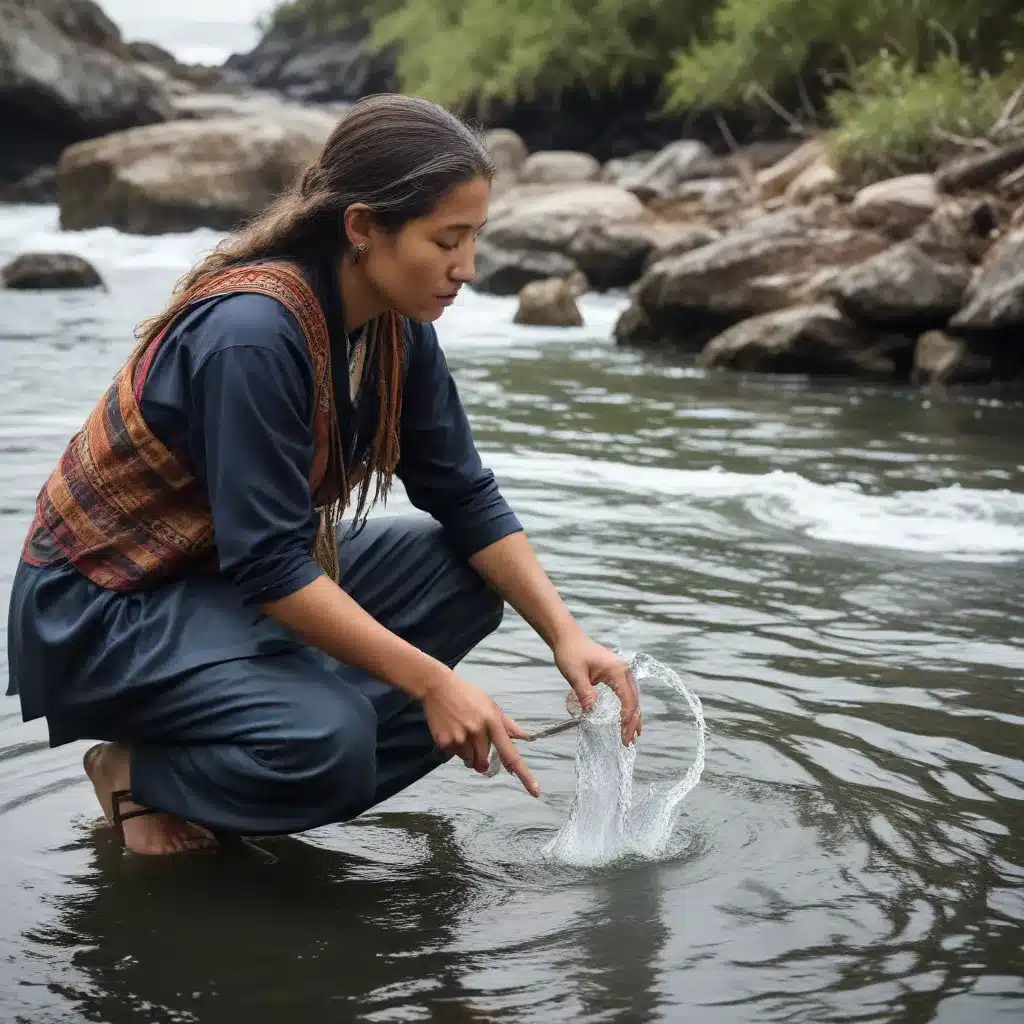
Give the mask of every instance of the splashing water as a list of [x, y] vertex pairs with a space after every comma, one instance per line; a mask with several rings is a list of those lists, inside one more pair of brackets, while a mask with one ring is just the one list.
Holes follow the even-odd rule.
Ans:
[[628, 659], [637, 683], [668, 688], [685, 698], [694, 717], [697, 733], [696, 758], [682, 777], [673, 782], [652, 784], [648, 792], [634, 803], [633, 774], [637, 753], [637, 746], [623, 747], [620, 732], [620, 701], [608, 687], [598, 687], [598, 704], [585, 714], [577, 731], [576, 774], [575, 794], [566, 823], [542, 851], [542, 856], [563, 864], [590, 867], [605, 865], [628, 855], [653, 860], [666, 854], [685, 797], [699, 782], [705, 763], [706, 728], [701, 702], [673, 670], [647, 655], [637, 654]]

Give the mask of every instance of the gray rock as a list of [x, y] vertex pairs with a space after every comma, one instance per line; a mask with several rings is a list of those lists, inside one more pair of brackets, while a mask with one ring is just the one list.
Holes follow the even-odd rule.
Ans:
[[550, 184], [567, 184], [599, 180], [602, 167], [594, 157], [586, 153], [563, 151], [541, 151], [531, 154], [520, 167], [519, 178], [525, 183]]
[[954, 250], [928, 252], [913, 241], [899, 244], [842, 273], [835, 284], [835, 300], [840, 310], [851, 319], [864, 325], [885, 328], [921, 329], [944, 326], [959, 309], [971, 279], [971, 268], [961, 253]]
[[647, 270], [657, 262], [681, 256], [717, 241], [722, 237], [722, 233], [709, 225], [696, 223], [681, 225], [671, 239], [656, 245], [648, 257], [644, 269]]
[[[996, 362], [991, 352], [977, 350], [966, 340], [936, 329], [920, 335], [915, 349], [911, 383], [920, 386], [945, 386], [958, 384], [987, 383], [997, 374]], [[1024, 374], [1024, 363], [1021, 368]]]
[[927, 220], [939, 206], [941, 199], [934, 177], [929, 174], [912, 174], [889, 179], [867, 186], [859, 191], [852, 202], [850, 210], [851, 220], [860, 226], [880, 228], [893, 237], [900, 238], [906, 237]]
[[528, 149], [520, 136], [510, 129], [500, 128], [488, 131], [484, 137], [485, 144], [494, 162], [497, 174], [517, 177], [529, 155]]
[[893, 380], [901, 378], [904, 365], [908, 366], [914, 342], [911, 338], [879, 336], [846, 320], [831, 306], [815, 305], [790, 309], [752, 318], [735, 325], [710, 341], [698, 356], [698, 363], [708, 367], [721, 367], [742, 371], [819, 376], [833, 376], [875, 380]]
[[676, 258], [658, 260], [646, 273], [637, 287], [637, 299], [656, 320], [707, 321], [721, 329], [740, 320], [803, 303], [814, 302], [827, 295], [838, 274], [883, 250], [888, 243], [879, 235], [819, 220], [815, 208], [800, 208], [758, 217], [718, 240]]
[[0, 5], [0, 120], [5, 138], [18, 141], [0, 152], [0, 180], [15, 181], [42, 165], [55, 163], [62, 149], [70, 143], [130, 127], [164, 121], [171, 115], [167, 93], [131, 59], [114, 24], [90, 0], [4, 0]]
[[580, 227], [570, 241], [566, 253], [582, 270], [592, 288], [598, 292], [627, 287], [641, 277], [646, 260], [655, 247], [649, 236], [640, 229], [632, 229], [624, 225], [593, 224]]
[[668, 145], [635, 174], [622, 180], [621, 185], [644, 201], [655, 198], [671, 197], [682, 183], [692, 178], [695, 171], [713, 157], [705, 143], [694, 140], [681, 140]]
[[296, 109], [279, 118], [259, 117], [179, 121], [118, 133], [70, 147], [62, 156], [57, 173], [62, 228], [75, 231], [108, 225], [128, 233], [153, 234], [188, 231], [203, 227], [228, 232], [263, 210], [273, 199], [291, 185], [300, 169], [317, 157], [337, 120], [322, 111]]
[[521, 325], [563, 327], [577, 327], [583, 325], [583, 319], [578, 307], [571, 282], [564, 278], [553, 278], [530, 282], [521, 289], [519, 297], [519, 305], [513, 321]]
[[1024, 229], [1018, 229], [1005, 237], [990, 253], [980, 272], [967, 290], [966, 306], [951, 320], [951, 326], [959, 332], [986, 332], [1008, 330], [1020, 331], [1024, 326]]
[[96, 270], [86, 260], [74, 255], [58, 253], [30, 253], [19, 256], [0, 271], [0, 279], [4, 287], [13, 290], [59, 290], [105, 288], [104, 282]]
[[472, 286], [478, 292], [506, 296], [519, 294], [525, 285], [535, 281], [551, 278], [567, 278], [580, 270], [575, 262], [559, 252], [502, 249], [481, 238], [476, 245], [476, 277]]

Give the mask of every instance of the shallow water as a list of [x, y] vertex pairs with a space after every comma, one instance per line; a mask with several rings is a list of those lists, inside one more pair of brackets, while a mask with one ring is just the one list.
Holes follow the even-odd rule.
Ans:
[[[50, 751], [43, 727], [22, 725], [15, 700], [0, 703], [0, 1021], [134, 1022], [425, 1021], [971, 1022], [1019, 1021], [1024, 1013], [1024, 769], [1024, 586], [1024, 407], [996, 400], [930, 399], [920, 393], [708, 375], [608, 343], [619, 300], [587, 300], [585, 328], [562, 332], [511, 327], [512, 303], [468, 295], [438, 325], [482, 448], [575, 613], [597, 639], [648, 653], [674, 667], [702, 699], [709, 730], [704, 777], [684, 801], [671, 859], [585, 870], [553, 866], [539, 852], [565, 821], [574, 788], [571, 733], [524, 748], [545, 792], [533, 802], [507, 776], [488, 781], [452, 764], [358, 823], [268, 844], [281, 859], [275, 868], [220, 860], [168, 864], [121, 857], [102, 828], [78, 763], [84, 744]], [[215, 235], [131, 240], [106, 231], [56, 239], [54, 211], [0, 208], [0, 258], [27, 248], [69, 247], [96, 260], [112, 291], [63, 297], [0, 294], [0, 611], [37, 487], [130, 346], [132, 326], [159, 305], [174, 279]], [[529, 729], [560, 719], [565, 689], [538, 638], [514, 614], [463, 666]], [[694, 760], [695, 730], [684, 705], [650, 693], [636, 775], [641, 782], [677, 777]]]

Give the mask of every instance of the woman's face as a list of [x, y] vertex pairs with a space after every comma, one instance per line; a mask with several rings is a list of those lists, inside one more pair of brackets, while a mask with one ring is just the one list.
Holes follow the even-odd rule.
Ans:
[[475, 238], [487, 219], [490, 186], [484, 178], [479, 178], [458, 185], [427, 216], [408, 222], [396, 235], [372, 230], [366, 254], [362, 257], [366, 278], [389, 307], [410, 319], [425, 322], [436, 321], [455, 298], [462, 286], [471, 282], [475, 276]]

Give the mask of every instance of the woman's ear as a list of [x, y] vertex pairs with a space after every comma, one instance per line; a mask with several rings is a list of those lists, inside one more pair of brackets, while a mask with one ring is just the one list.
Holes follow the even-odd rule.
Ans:
[[369, 245], [373, 223], [372, 213], [369, 207], [364, 204], [357, 203], [349, 206], [344, 213], [344, 231], [349, 246], [355, 250], [361, 244], [365, 247]]

